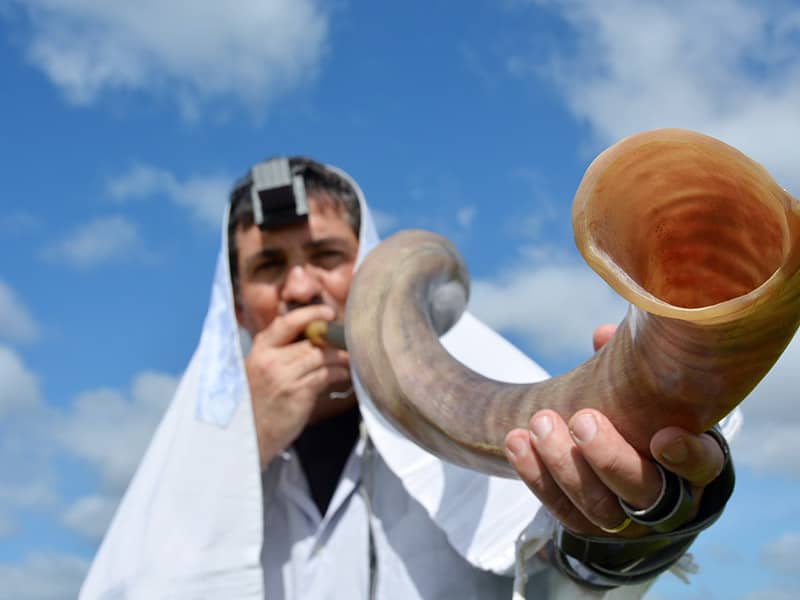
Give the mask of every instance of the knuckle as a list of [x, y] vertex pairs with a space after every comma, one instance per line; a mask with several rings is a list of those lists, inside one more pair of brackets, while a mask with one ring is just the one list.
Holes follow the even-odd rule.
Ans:
[[612, 452], [602, 452], [595, 456], [587, 456], [586, 458], [599, 470], [611, 477], [615, 478], [625, 473], [625, 469], [623, 463], [619, 454]]
[[575, 507], [565, 494], [559, 494], [549, 500], [548, 505], [552, 513], [561, 520], [573, 512]]
[[618, 515], [622, 511], [619, 507], [615, 496], [611, 495], [606, 489], [597, 489], [585, 495], [581, 507], [584, 514], [589, 520], [596, 524], [607, 526], [614, 526], [618, 523], [609, 523], [609, 521], [619, 521], [618, 516], [613, 516], [609, 519], [609, 515]]
[[560, 494], [548, 503], [548, 508], [555, 518], [567, 526], [574, 525], [581, 519], [578, 518], [579, 512], [570, 499], [565, 494]]
[[560, 474], [562, 476], [575, 470], [575, 458], [570, 450], [561, 450], [550, 455], [546, 462], [550, 471], [558, 478]]
[[316, 368], [308, 375], [307, 379], [310, 385], [317, 387], [324, 380], [326, 376], [326, 371], [324, 366], [322, 367]]
[[295, 387], [290, 382], [282, 381], [277, 381], [274, 387], [274, 396], [277, 398], [285, 398], [292, 397], [297, 391]]
[[317, 387], [322, 387], [330, 382], [333, 374], [333, 370], [330, 366], [322, 365], [313, 372], [312, 377], [313, 384]]
[[538, 469], [524, 461], [518, 468], [521, 476], [530, 489], [539, 497], [543, 497], [553, 494], [547, 477]]

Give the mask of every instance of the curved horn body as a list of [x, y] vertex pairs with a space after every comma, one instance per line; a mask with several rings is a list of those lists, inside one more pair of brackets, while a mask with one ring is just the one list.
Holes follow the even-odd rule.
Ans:
[[567, 418], [583, 407], [601, 410], [639, 451], [649, 456], [649, 440], [659, 428], [674, 424], [697, 434], [709, 428], [739, 404], [777, 360], [800, 324], [800, 203], [779, 187], [762, 167], [718, 140], [684, 130], [658, 130], [628, 137], [602, 153], [588, 168], [573, 201], [573, 224], [576, 242], [587, 263], [631, 304], [630, 310], [610, 342], [589, 360], [568, 373], [534, 385], [507, 384], [481, 377], [453, 359], [437, 340], [462, 312], [469, 280], [456, 250], [442, 238], [422, 231], [400, 232], [378, 246], [358, 270], [348, 300], [346, 332], [353, 368], [380, 411], [414, 441], [446, 460], [492, 474], [515, 477], [502, 449], [506, 433], [516, 427], [526, 427], [532, 413], [549, 407]]

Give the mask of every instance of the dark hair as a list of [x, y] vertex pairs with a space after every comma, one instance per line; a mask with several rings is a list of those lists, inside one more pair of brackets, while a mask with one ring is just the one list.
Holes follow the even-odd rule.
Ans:
[[[305, 157], [296, 156], [289, 159], [292, 172], [302, 174], [307, 196], [314, 201], [331, 201], [337, 208], [342, 209], [358, 240], [361, 221], [359, 200], [355, 190], [345, 178], [320, 163]], [[246, 229], [254, 225], [254, 215], [249, 193], [242, 193], [242, 188], [249, 187], [251, 183], [249, 177], [245, 177], [236, 184], [230, 196], [231, 201], [227, 232], [228, 236], [228, 246], [229, 266], [234, 293], [234, 297], [238, 302], [238, 250], [235, 240], [235, 233], [238, 227]]]

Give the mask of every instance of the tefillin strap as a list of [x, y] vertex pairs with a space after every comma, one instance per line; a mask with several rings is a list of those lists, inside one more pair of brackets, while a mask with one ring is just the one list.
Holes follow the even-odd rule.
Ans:
[[308, 217], [308, 207], [304, 181], [301, 173], [293, 172], [288, 158], [276, 158], [254, 165], [250, 172], [250, 194], [253, 211], [254, 223], [263, 230], [267, 230], [305, 222]]

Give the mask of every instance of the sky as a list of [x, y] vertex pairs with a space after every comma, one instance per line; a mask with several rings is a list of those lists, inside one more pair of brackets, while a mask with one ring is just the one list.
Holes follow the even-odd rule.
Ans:
[[[210, 291], [221, 217], [230, 184], [254, 162], [277, 154], [304, 154], [343, 168], [358, 181], [375, 211], [382, 234], [413, 227], [433, 230], [451, 239], [462, 253], [473, 277], [470, 308], [556, 375], [588, 358], [594, 325], [621, 320], [627, 307], [582, 261], [574, 248], [569, 216], [571, 199], [586, 167], [601, 150], [627, 134], [659, 127], [685, 127], [718, 137], [762, 163], [789, 192], [800, 197], [800, 3], [793, 1], [612, 1], [482, 0], [382, 3], [359, 0], [120, 1], [116, 0], [0, 0], [0, 175], [0, 583], [0, 600], [73, 599], [112, 514], [197, 342]], [[738, 486], [723, 516], [691, 549], [699, 569], [688, 585], [667, 573], [646, 598], [787, 600], [800, 583], [800, 414], [792, 406], [800, 386], [800, 340], [795, 338], [773, 370], [742, 405], [746, 425], [733, 443]]]

